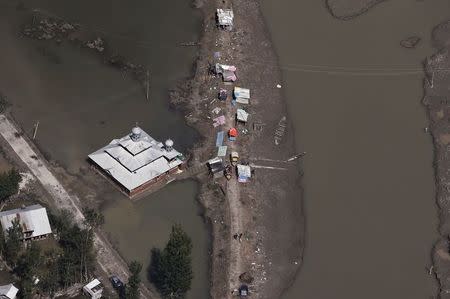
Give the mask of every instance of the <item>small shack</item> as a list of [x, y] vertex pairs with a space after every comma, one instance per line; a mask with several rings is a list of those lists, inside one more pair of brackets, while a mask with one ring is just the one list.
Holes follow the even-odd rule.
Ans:
[[249, 104], [250, 98], [250, 90], [245, 88], [235, 87], [234, 86], [233, 95], [237, 103], [245, 104]]
[[101, 283], [98, 279], [95, 279], [93, 280], [83, 287], [83, 292], [88, 296], [93, 299], [97, 299], [102, 297], [103, 287]]
[[22, 229], [24, 240], [31, 240], [36, 239], [43, 238], [52, 233], [47, 213], [45, 208], [38, 204], [17, 209], [9, 210], [0, 213], [0, 221], [3, 231], [6, 235], [9, 228], [13, 226], [13, 221], [18, 220], [20, 225]]
[[251, 170], [250, 166], [246, 165], [238, 164], [237, 167], [238, 178], [238, 182], [243, 183], [244, 183], [248, 182], [251, 177]]
[[8, 285], [4, 285], [0, 286], [0, 298], [3, 299], [15, 299], [19, 290], [12, 284], [6, 284]]
[[214, 177], [212, 178], [218, 178], [223, 177], [224, 173], [225, 167], [221, 158], [217, 157], [214, 158], [207, 161], [207, 165], [211, 175]]
[[215, 72], [216, 75], [221, 75], [222, 77], [224, 82], [235, 82], [237, 79], [237, 77], [235, 73], [237, 70], [237, 68], [236, 67], [231, 65], [227, 65], [216, 63], [214, 72]]
[[218, 27], [222, 29], [231, 31], [233, 28], [233, 24], [234, 14], [232, 10], [230, 9], [217, 9], [216, 14], [216, 18], [218, 26]]
[[247, 123], [249, 115], [245, 110], [241, 109], [237, 109], [236, 118], [237, 121], [245, 124], [246, 123]]

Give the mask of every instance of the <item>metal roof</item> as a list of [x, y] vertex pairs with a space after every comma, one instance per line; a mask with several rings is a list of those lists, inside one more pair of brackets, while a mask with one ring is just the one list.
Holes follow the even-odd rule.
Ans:
[[7, 284], [9, 285], [4, 285], [0, 286], [0, 296], [4, 296], [11, 299], [15, 299], [18, 292], [18, 288], [17, 288], [12, 284]]
[[132, 139], [132, 133], [122, 138], [112, 140], [110, 144], [89, 155], [89, 158], [122, 185], [130, 191], [136, 188], [158, 176], [182, 164], [182, 160], [178, 157], [182, 155], [174, 149], [168, 151], [161, 142], [157, 141], [141, 129], [139, 138]]
[[32, 205], [24, 208], [5, 211], [0, 213], [0, 221], [3, 231], [7, 231], [12, 226], [12, 222], [16, 219], [18, 219], [24, 233], [31, 233], [24, 237], [28, 238], [32, 238], [52, 233], [47, 214], [46, 209], [40, 205]]
[[233, 24], [234, 14], [232, 10], [230, 9], [217, 9], [217, 13], [218, 21], [219, 25], [224, 26], [232, 26]]
[[233, 93], [235, 97], [235, 98], [239, 98], [250, 99], [250, 89], [242, 88], [238, 87], [234, 87], [234, 91]]
[[237, 118], [238, 120], [243, 122], [247, 122], [249, 114], [245, 110], [241, 109], [237, 109]]

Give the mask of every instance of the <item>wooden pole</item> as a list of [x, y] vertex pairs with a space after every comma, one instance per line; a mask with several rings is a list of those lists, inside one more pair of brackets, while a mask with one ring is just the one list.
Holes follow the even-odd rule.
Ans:
[[149, 100], [149, 96], [150, 80], [150, 75], [149, 70], [147, 70], [146, 87], [146, 99]]
[[39, 121], [37, 121], [34, 127], [33, 140], [35, 139], [37, 132], [39, 124]]

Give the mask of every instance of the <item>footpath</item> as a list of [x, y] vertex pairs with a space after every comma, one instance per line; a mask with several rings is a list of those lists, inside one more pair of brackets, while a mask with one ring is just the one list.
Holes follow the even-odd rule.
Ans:
[[[32, 148], [12, 122], [4, 115], [0, 115], [0, 134], [39, 181], [52, 198], [56, 207], [70, 211], [74, 217], [74, 221], [83, 228], [85, 222], [85, 218], [81, 211], [81, 206], [80, 201], [77, 196], [69, 194], [59, 181], [52, 173], [46, 162], [38, 152]], [[127, 282], [129, 276], [128, 265], [113, 248], [111, 244], [100, 234], [97, 231], [94, 235], [94, 244], [97, 256], [97, 262], [101, 269], [107, 276], [116, 275]], [[157, 294], [153, 292], [141, 283], [140, 293], [142, 298], [160, 298]]]

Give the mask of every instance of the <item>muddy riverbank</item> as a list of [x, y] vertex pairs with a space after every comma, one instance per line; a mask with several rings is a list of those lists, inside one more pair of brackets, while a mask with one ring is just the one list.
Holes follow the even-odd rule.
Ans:
[[440, 290], [440, 298], [450, 298], [450, 214], [449, 210], [450, 204], [450, 159], [449, 155], [450, 149], [450, 127], [449, 123], [450, 119], [450, 93], [448, 87], [450, 83], [450, 78], [449, 74], [450, 66], [449, 46], [450, 38], [450, 20], [437, 25], [433, 31], [433, 43], [437, 51], [434, 55], [430, 56], [424, 63], [425, 67], [426, 77], [424, 84], [425, 95], [423, 101], [428, 110], [429, 126], [426, 130], [431, 133], [433, 137], [434, 147], [434, 158], [436, 193], [436, 199], [439, 209], [439, 228], [440, 236], [435, 245], [433, 252], [433, 266], [430, 270], [430, 274], [435, 274], [439, 282]]

